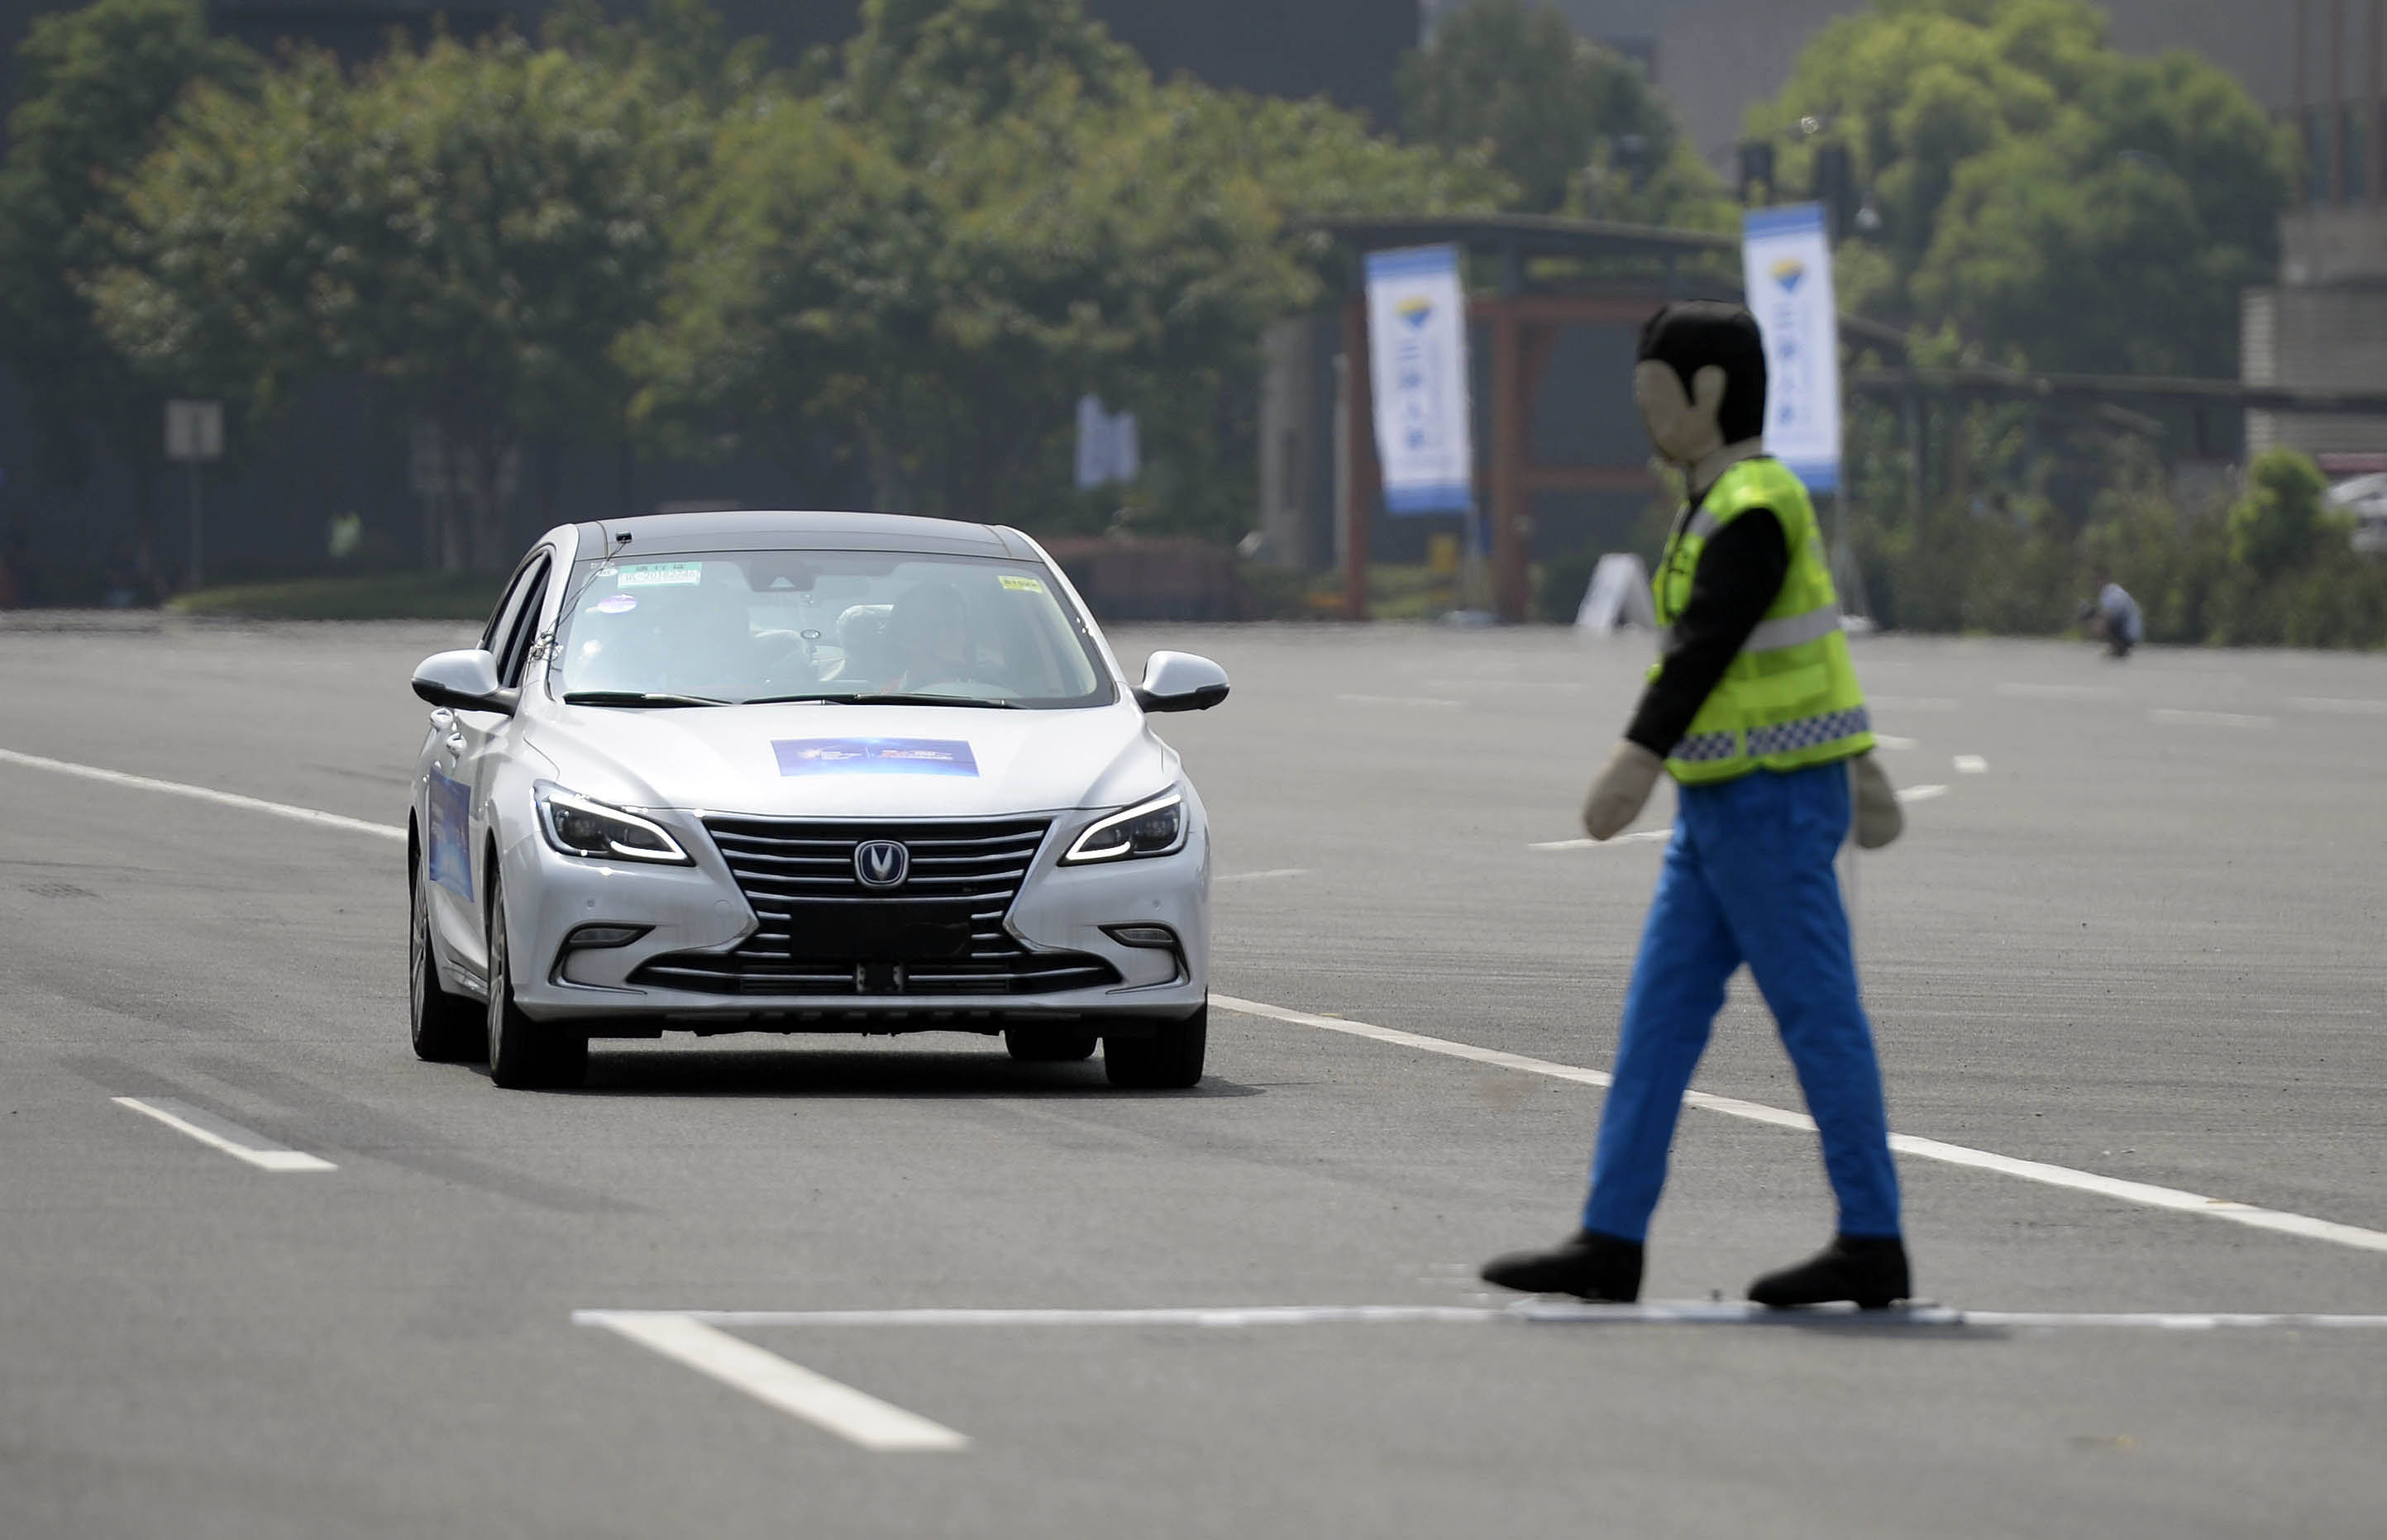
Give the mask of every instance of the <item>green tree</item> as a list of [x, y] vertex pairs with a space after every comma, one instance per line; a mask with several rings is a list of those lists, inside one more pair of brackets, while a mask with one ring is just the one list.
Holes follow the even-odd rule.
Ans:
[[157, 144], [162, 120], [194, 81], [241, 90], [255, 73], [256, 60], [236, 44], [209, 37], [199, 0], [98, 0], [82, 9], [38, 19], [19, 49], [19, 103], [9, 116], [9, 156], [0, 170], [0, 352], [24, 386], [34, 429], [36, 479], [53, 486], [75, 486], [88, 478], [99, 445], [136, 467], [145, 486], [162, 461], [162, 393], [108, 346], [79, 285], [111, 260], [110, 232], [121, 211], [120, 181]]
[[1783, 183], [1802, 186], [1818, 145], [1845, 145], [1879, 225], [1874, 238], [1844, 246], [1838, 265], [1844, 304], [1888, 322], [1934, 331], [1951, 323], [1991, 354], [2050, 369], [2229, 374], [2234, 369], [2238, 292], [2276, 267], [2278, 218], [2290, 197], [2294, 152], [2287, 137], [2224, 71], [2182, 53], [2140, 59], [2109, 47], [2103, 15], [2081, 0], [1876, 0], [1872, 10], [1834, 22], [1809, 44], [1780, 97], [1750, 110], [1749, 131], [1780, 142]]
[[468, 46], [443, 37], [420, 52], [398, 46], [349, 84], [326, 57], [300, 57], [250, 100], [202, 90], [125, 193], [124, 260], [93, 286], [103, 325], [124, 354], [156, 376], [215, 385], [269, 411], [298, 379], [327, 371], [355, 371], [381, 383], [406, 413], [431, 429], [456, 517], [436, 514], [431, 544], [444, 567], [498, 568], [513, 556], [504, 519], [512, 467], [531, 437], [618, 435], [633, 384], [614, 354], [622, 337], [658, 310], [668, 256], [668, 235], [700, 139], [687, 107], [646, 76], [506, 37]]
[[2247, 493], [2229, 508], [2227, 523], [2229, 561], [2266, 581], [2307, 564], [2330, 543], [2342, 547], [2346, 529], [2343, 520], [2333, 517], [2325, 506], [2326, 480], [2310, 458], [2292, 448], [2276, 448], [2257, 456], [2248, 469]]
[[1577, 213], [1607, 218], [1714, 228], [1730, 215], [1722, 186], [1702, 163], [1638, 64], [1574, 33], [1561, 14], [1536, 0], [1472, 0], [1440, 21], [1429, 44], [1403, 59], [1398, 80], [1403, 132], [1411, 141], [1455, 150], [1479, 150], [1517, 185], [1513, 208], [1534, 213]]
[[1167, 522], [1233, 535], [1249, 520], [1248, 465], [1225, 401], [1249, 389], [1260, 329], [1319, 293], [1318, 244], [1303, 219], [1336, 208], [1440, 207], [1500, 187], [1481, 165], [1370, 139], [1359, 120], [1317, 104], [1253, 103], [1181, 82], [1162, 87], [1071, 0], [872, 0], [863, 32], [818, 98], [779, 96], [723, 124], [703, 198], [683, 227], [668, 319], [638, 339], [650, 380], [640, 410], [693, 439], [726, 419], [746, 446], [800, 445], [820, 425], [860, 450], [880, 504], [1053, 526], [1076, 515], [1067, 480], [1075, 399], [1090, 391], [1141, 413]]

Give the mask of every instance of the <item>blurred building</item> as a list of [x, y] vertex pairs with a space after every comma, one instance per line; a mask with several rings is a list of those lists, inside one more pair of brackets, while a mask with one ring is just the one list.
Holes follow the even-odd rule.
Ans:
[[[2377, 0], [2293, 0], [2289, 40], [2288, 111], [2305, 149], [2305, 169], [2299, 207], [2282, 219], [2282, 266], [2277, 285], [2246, 291], [2242, 310], [2242, 377], [2248, 384], [2361, 389], [2387, 383], [2387, 120], [2382, 120], [2382, 76], [2387, 73], [2387, 19]], [[2387, 418], [2251, 411], [2247, 423], [2249, 454], [2281, 443], [2311, 453], [2334, 473], [2387, 471]]]

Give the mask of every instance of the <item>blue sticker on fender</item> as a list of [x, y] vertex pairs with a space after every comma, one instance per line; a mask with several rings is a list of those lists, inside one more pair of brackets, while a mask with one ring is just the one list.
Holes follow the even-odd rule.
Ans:
[[847, 774], [890, 774], [975, 776], [979, 774], [971, 748], [966, 741], [900, 738], [829, 738], [826, 739], [776, 740], [772, 743], [782, 776]]
[[474, 898], [469, 848], [470, 786], [433, 770], [428, 775], [428, 865], [431, 880], [468, 902]]

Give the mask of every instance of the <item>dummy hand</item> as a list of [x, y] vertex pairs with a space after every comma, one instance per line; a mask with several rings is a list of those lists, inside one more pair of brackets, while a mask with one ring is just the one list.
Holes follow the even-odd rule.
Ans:
[[1852, 760], [1855, 839], [1860, 849], [1878, 849], [1895, 840], [1902, 831], [1903, 815], [1893, 787], [1873, 752], [1865, 752]]
[[1659, 755], [1629, 740], [1623, 740], [1592, 787], [1583, 811], [1583, 826], [1593, 839], [1605, 840], [1622, 832], [1635, 820], [1647, 802], [1664, 763]]

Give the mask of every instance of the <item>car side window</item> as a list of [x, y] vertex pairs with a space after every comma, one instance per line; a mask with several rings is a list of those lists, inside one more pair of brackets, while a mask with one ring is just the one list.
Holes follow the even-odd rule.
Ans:
[[545, 567], [542, 562], [526, 562], [513, 576], [492, 612], [480, 640], [480, 648], [494, 654], [499, 653], [509, 637], [522, 600], [532, 580]]
[[543, 559], [524, 574], [522, 600], [511, 624], [502, 652], [499, 656], [498, 670], [500, 685], [509, 688], [519, 688], [528, 652], [537, 630], [550, 564]]

